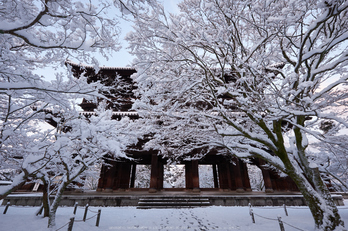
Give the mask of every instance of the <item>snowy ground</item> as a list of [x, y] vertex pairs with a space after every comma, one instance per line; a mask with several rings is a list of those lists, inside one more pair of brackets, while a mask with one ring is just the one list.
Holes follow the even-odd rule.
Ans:
[[[140, 210], [133, 207], [90, 207], [90, 211], [96, 211], [101, 208], [101, 218], [99, 227], [95, 227], [96, 221], [96, 216], [84, 222], [78, 221], [83, 219], [84, 207], [79, 207], [75, 219], [79, 222], [75, 222], [73, 226], [73, 231], [114, 230], [218, 230], [267, 231], [280, 230], [277, 218], [278, 214], [285, 223], [284, 226], [286, 231], [299, 230], [314, 230], [313, 220], [307, 207], [287, 207], [289, 216], [286, 216], [283, 207], [254, 207], [255, 219], [256, 223], [252, 223], [248, 207], [229, 207], [211, 206], [213, 207], [186, 209], [160, 209]], [[3, 214], [5, 206], [0, 206], [0, 230], [23, 231], [34, 231], [47, 230], [47, 220], [34, 215], [39, 207], [32, 207], [10, 206], [6, 214]], [[69, 220], [73, 212], [73, 207], [60, 207], [57, 212], [57, 225], [56, 230], [65, 225]], [[345, 200], [345, 206], [339, 206], [340, 214], [348, 226], [348, 200]], [[87, 218], [92, 217], [96, 213], [88, 212]], [[66, 226], [59, 230], [68, 230]], [[291, 225], [299, 229], [288, 226]]]

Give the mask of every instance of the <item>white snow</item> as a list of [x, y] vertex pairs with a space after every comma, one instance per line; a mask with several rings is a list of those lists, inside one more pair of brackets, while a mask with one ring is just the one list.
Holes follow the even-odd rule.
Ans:
[[[283, 206], [275, 207], [252, 207], [255, 214], [255, 223], [252, 223], [248, 207], [229, 207], [211, 206], [213, 207], [185, 209], [157, 209], [141, 210], [134, 207], [88, 207], [92, 212], [88, 212], [87, 219], [95, 215], [99, 208], [101, 211], [101, 218], [99, 227], [95, 227], [96, 221], [96, 216], [85, 222], [81, 222], [84, 212], [83, 206], [78, 208], [73, 227], [73, 231], [96, 230], [183, 230], [222, 230], [265, 231], [280, 230], [279, 225], [277, 220], [277, 216], [281, 216], [286, 231], [298, 230], [288, 225], [289, 224], [303, 230], [314, 230], [314, 222], [308, 207], [287, 206], [288, 216], [286, 216]], [[1, 230], [21, 231], [24, 230], [37, 230], [35, 231], [47, 230], [47, 218], [38, 217], [34, 215], [39, 207], [10, 206], [6, 214], [2, 214], [5, 206], [0, 206], [0, 224]], [[55, 230], [67, 224], [73, 212], [73, 207], [60, 207], [57, 212], [57, 216], [56, 220], [57, 224]], [[348, 224], [348, 200], [345, 200], [345, 206], [338, 206], [340, 214], [346, 224]], [[60, 230], [68, 230], [66, 226]]]

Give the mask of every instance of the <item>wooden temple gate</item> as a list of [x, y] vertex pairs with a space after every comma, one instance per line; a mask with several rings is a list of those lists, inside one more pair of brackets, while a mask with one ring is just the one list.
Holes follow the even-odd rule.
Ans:
[[[97, 191], [101, 191], [108, 192], [133, 189], [135, 185], [136, 171], [137, 165], [151, 165], [151, 171], [149, 192], [155, 192], [163, 190], [164, 170], [164, 166], [168, 161], [163, 159], [156, 150], [149, 151], [133, 149], [127, 153], [134, 160], [124, 159], [114, 159], [110, 156], [105, 158], [105, 163], [102, 167]], [[215, 154], [217, 153], [208, 153], [205, 157], [199, 160], [185, 161], [181, 163], [185, 165], [185, 180], [186, 186], [184, 190], [200, 191], [199, 176], [199, 165], [211, 165], [213, 170], [214, 188], [218, 190], [234, 190], [237, 192], [251, 191], [247, 165], [245, 162], [235, 157], [231, 157]], [[127, 86], [123, 89], [116, 89], [112, 92], [113, 96], [105, 95], [116, 103], [108, 105], [114, 111], [113, 118], [118, 120], [123, 116], [128, 116], [132, 119], [138, 119], [137, 112], [130, 112], [132, 105], [132, 99], [134, 99], [133, 89], [136, 89], [130, 76], [137, 71], [132, 68], [100, 67], [99, 73], [95, 73], [93, 66], [83, 66], [67, 61], [66, 63], [71, 66], [75, 77], [80, 78], [82, 75], [86, 77], [88, 82], [91, 82], [99, 80], [106, 85], [114, 84], [117, 78], [119, 86]], [[262, 174], [266, 192], [281, 191], [298, 191], [297, 187], [289, 177], [280, 177], [276, 171], [267, 168], [262, 159], [253, 159], [250, 163], [260, 167]], [[81, 106], [85, 113], [92, 112], [98, 106], [83, 99]]]
[[[214, 161], [200, 160], [184, 161], [185, 169], [185, 179], [186, 187], [182, 190], [191, 190], [195, 192], [200, 192], [199, 173], [199, 165], [203, 164], [206, 165], [208, 164], [212, 166], [213, 174], [214, 188], [218, 190], [227, 191], [231, 190], [241, 193], [251, 191], [251, 187], [248, 172], [247, 164], [243, 161], [237, 158], [233, 158], [229, 160], [225, 157], [220, 155], [218, 156], [212, 156], [208, 159], [215, 159]], [[139, 160], [135, 161], [109, 160], [102, 168], [97, 191], [103, 191], [108, 192], [130, 190], [134, 189], [136, 174], [136, 165], [150, 164], [148, 162], [149, 156], [146, 156], [145, 161]], [[289, 177], [280, 177], [277, 172], [270, 170], [263, 166], [260, 167], [263, 177], [266, 192], [268, 193], [276, 191], [298, 191], [297, 187]], [[167, 163], [155, 152], [150, 157], [151, 158], [150, 162], [151, 168], [149, 192], [155, 192], [163, 190], [164, 172], [164, 165]]]

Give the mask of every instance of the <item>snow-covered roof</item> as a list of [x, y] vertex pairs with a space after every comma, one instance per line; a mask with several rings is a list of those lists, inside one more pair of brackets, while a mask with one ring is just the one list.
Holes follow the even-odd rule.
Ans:
[[[137, 116], [138, 114], [138, 112], [134, 112], [122, 111], [115, 111], [111, 114], [118, 116]], [[97, 112], [89, 111], [81, 111], [83, 112], [78, 112], [82, 115], [95, 115], [96, 113]]]
[[0, 180], [0, 185], [8, 185], [12, 184], [12, 181], [4, 181]]
[[[136, 71], [136, 69], [131, 67], [108, 67], [102, 66], [98, 68], [101, 70], [129, 70]], [[91, 65], [82, 64], [78, 64], [72, 61], [67, 59], [65, 62], [65, 63], [70, 65], [73, 66], [79, 67], [86, 68], [94, 69], [95, 67]]]

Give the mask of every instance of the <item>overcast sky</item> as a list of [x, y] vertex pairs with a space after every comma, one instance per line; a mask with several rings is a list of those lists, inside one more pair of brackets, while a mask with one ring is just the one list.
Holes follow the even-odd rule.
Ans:
[[[93, 54], [94, 57], [98, 59], [100, 66], [119, 67], [123, 67], [130, 66], [133, 59], [133, 57], [128, 53], [127, 49], [128, 45], [124, 38], [128, 32], [130, 32], [132, 29], [131, 23], [120, 19], [121, 33], [119, 40], [121, 44], [122, 48], [119, 52], [114, 52], [109, 58], [109, 60], [107, 60], [103, 57], [97, 53]], [[64, 71], [59, 66], [58, 70], [54, 70], [52, 66], [48, 66], [48, 67], [34, 71], [36, 73], [40, 75], [45, 77], [45, 79], [50, 80], [55, 79], [55, 73], [58, 71]], [[173, 13], [179, 12], [177, 5], [178, 1], [179, 2], [183, 0], [160, 0], [163, 4], [166, 11]], [[76, 59], [72, 61], [77, 62]], [[86, 65], [91, 65], [90, 63]]]
[[[110, 57], [108, 61], [102, 57], [98, 58], [101, 67], [102, 66], [106, 66], [121, 67], [130, 66], [133, 59], [133, 57], [128, 53], [127, 49], [126, 49], [128, 45], [124, 38], [128, 32], [132, 30], [131, 24], [130, 23], [125, 21], [121, 21], [122, 34], [121, 34], [120, 38], [120, 42], [122, 46], [122, 48], [119, 52], [115, 53]], [[169, 12], [174, 13], [178, 12], [179, 10], [176, 4], [182, 0], [163, 0], [161, 1], [164, 6], [165, 10]]]

